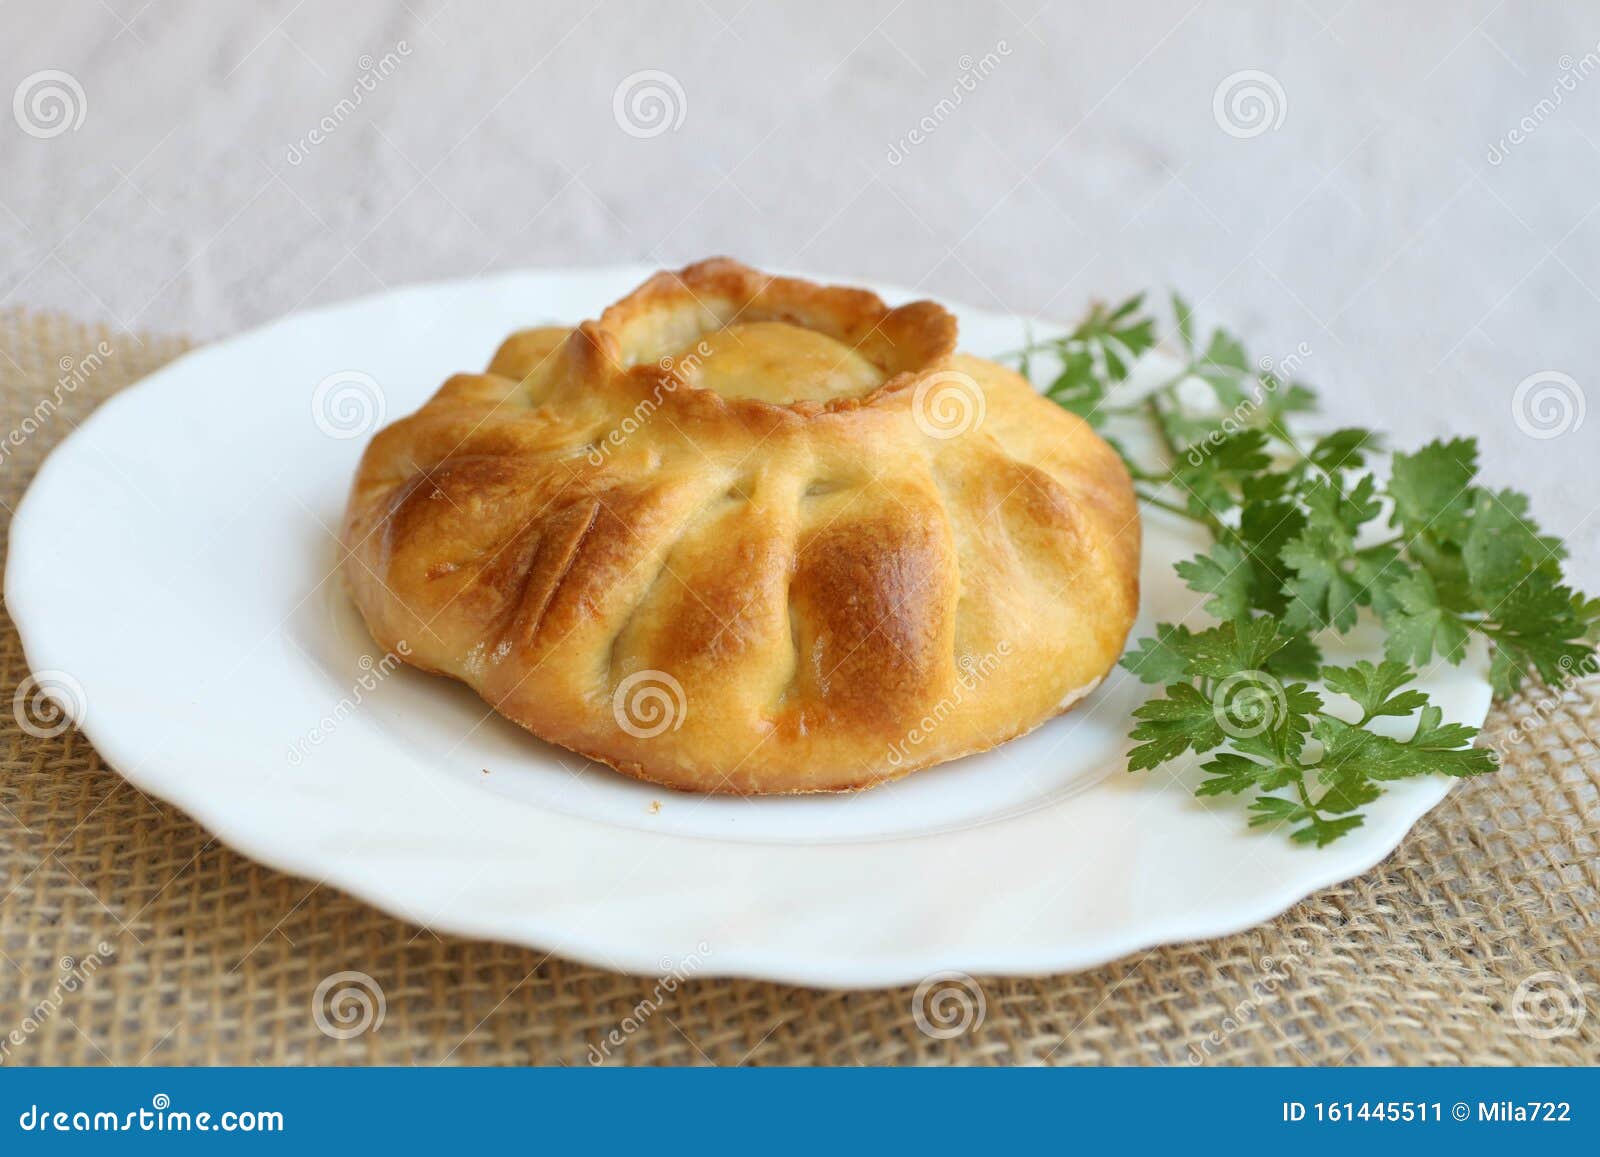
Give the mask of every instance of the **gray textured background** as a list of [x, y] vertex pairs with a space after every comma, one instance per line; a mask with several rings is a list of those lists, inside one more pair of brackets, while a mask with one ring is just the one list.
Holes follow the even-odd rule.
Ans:
[[[1551, 528], [1570, 536], [1590, 583], [1600, 547], [1593, 471], [1600, 412], [1572, 424], [1600, 387], [1600, 9], [1591, 3], [1378, 2], [916, 3], [889, 0], [512, 3], [205, 4], [134, 0], [11, 0], [0, 5], [0, 89], [25, 101], [0, 119], [0, 307], [54, 308], [136, 329], [214, 337], [292, 310], [413, 281], [524, 266], [642, 260], [673, 265], [717, 252], [759, 263], [846, 272], [1017, 312], [1070, 320], [1091, 297], [1174, 285], [1263, 354], [1280, 358], [1305, 342], [1304, 377], [1324, 390], [1335, 417], [1390, 429], [1402, 443], [1449, 431], [1478, 433], [1495, 479], [1530, 490]], [[1246, 137], [1224, 132], [1213, 105], [1220, 84], [1243, 69], [1269, 73], [1281, 122]], [[643, 69], [669, 73], [670, 119], [655, 136], [630, 135], [613, 112], [618, 85]], [[1512, 412], [1517, 384], [1546, 370], [1570, 376], [1560, 437], [1531, 438]], [[71, 74], [71, 128], [28, 106], [47, 68]], [[395, 66], [352, 108], [339, 106], [387, 53]], [[934, 130], [899, 157], [890, 154], [925, 116]], [[967, 68], [987, 73], [940, 111]], [[320, 144], [305, 143], [325, 116], [335, 126]]]

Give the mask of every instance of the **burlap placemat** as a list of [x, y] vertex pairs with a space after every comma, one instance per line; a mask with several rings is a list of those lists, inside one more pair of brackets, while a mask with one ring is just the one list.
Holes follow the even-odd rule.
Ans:
[[[9, 615], [0, 629], [0, 751], [0, 1062], [9, 1064], [368, 1063], [936, 1064], [957, 1063], [1594, 1063], [1600, 1060], [1600, 681], [1542, 703], [1540, 691], [1495, 710], [1486, 734], [1508, 759], [1501, 774], [1460, 784], [1385, 863], [1361, 879], [1320, 892], [1269, 925], [1218, 941], [1153, 950], [1080, 974], [1025, 980], [979, 978], [965, 997], [966, 1030], [946, 1037], [919, 1029], [912, 989], [828, 993], [757, 982], [690, 979], [662, 986], [504, 945], [440, 937], [325, 887], [263, 868], [230, 851], [179, 811], [130, 787], [73, 731], [42, 739], [21, 729], [9, 705], [28, 671]], [[45, 453], [104, 398], [180, 353], [184, 345], [14, 311], [0, 314], [0, 500], [7, 520]], [[116, 559], [106, 559], [106, 582], [116, 582]]]

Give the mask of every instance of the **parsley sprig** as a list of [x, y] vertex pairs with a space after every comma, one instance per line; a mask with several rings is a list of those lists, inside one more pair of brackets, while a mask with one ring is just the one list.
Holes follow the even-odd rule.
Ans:
[[[1175, 569], [1217, 623], [1203, 630], [1165, 622], [1123, 656], [1124, 667], [1165, 692], [1136, 710], [1129, 770], [1150, 770], [1190, 752], [1211, 753], [1197, 795], [1251, 795], [1251, 825], [1285, 827], [1295, 842], [1324, 846], [1362, 824], [1362, 808], [1379, 798], [1389, 781], [1430, 773], [1470, 777], [1498, 767], [1494, 753], [1471, 745], [1476, 729], [1450, 722], [1415, 684], [1418, 671], [1437, 661], [1459, 664], [1474, 633], [1492, 644], [1491, 679], [1496, 695], [1510, 695], [1531, 675], [1557, 687], [1593, 666], [1600, 602], [1571, 589], [1562, 575], [1564, 548], [1532, 521], [1526, 496], [1480, 483], [1475, 439], [1433, 441], [1415, 452], [1392, 454], [1386, 480], [1369, 468], [1381, 438], [1369, 428], [1341, 428], [1311, 439], [1292, 432], [1291, 418], [1316, 409], [1315, 392], [1252, 362], [1241, 342], [1220, 328], [1200, 342], [1188, 304], [1172, 296], [1182, 368], [1149, 393], [1126, 389], [1136, 363], [1158, 342], [1141, 294], [1113, 308], [1097, 304], [1070, 334], [1029, 343], [1013, 355], [1024, 374], [1034, 377], [1048, 360], [1056, 372], [1043, 386], [1045, 396], [1091, 422], [1123, 455], [1143, 503], [1193, 521], [1209, 531], [1210, 548]], [[1385, 631], [1385, 659], [1343, 667], [1323, 664], [1321, 641], [1348, 632], [1365, 616], [1375, 616]], [[1157, 453], [1132, 455], [1118, 433], [1131, 422], [1144, 427]]]

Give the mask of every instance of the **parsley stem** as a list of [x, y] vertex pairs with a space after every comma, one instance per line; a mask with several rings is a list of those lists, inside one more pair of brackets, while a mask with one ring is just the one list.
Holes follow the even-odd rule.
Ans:
[[1144, 408], [1151, 420], [1161, 441], [1169, 454], [1175, 459], [1180, 458], [1183, 453], [1172, 437], [1167, 427], [1165, 414], [1160, 405], [1159, 396], [1167, 387], [1161, 387], [1163, 389], [1144, 398]]
[[1235, 529], [1223, 522], [1215, 515], [1209, 512], [1197, 514], [1188, 508], [1159, 498], [1145, 490], [1136, 488], [1136, 494], [1139, 499], [1147, 504], [1180, 516], [1204, 526], [1211, 531], [1216, 539], [1229, 541], [1245, 549], [1246, 545]]
[[1297, 793], [1303, 805], [1311, 815], [1313, 819], [1320, 819], [1317, 807], [1313, 802], [1305, 785], [1303, 770], [1300, 775], [1294, 781]]
[[1135, 491], [1139, 498], [1147, 504], [1191, 520], [1205, 524], [1205, 518], [1195, 514], [1187, 508], [1155, 496], [1142, 490]]
[[1397, 534], [1382, 542], [1361, 549], [1356, 552], [1358, 556], [1401, 545], [1407, 541], [1407, 537], [1403, 534]]
[[1317, 471], [1325, 477], [1329, 476], [1327, 471], [1318, 466], [1304, 449], [1297, 438], [1278, 419], [1271, 419], [1265, 425], [1265, 430], [1287, 447], [1301, 464]]

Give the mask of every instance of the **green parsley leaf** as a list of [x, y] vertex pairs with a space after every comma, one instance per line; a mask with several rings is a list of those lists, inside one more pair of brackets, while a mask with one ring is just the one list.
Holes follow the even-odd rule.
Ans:
[[1354, 566], [1340, 539], [1330, 539], [1308, 529], [1282, 549], [1281, 560], [1293, 573], [1284, 586], [1290, 600], [1284, 618], [1285, 626], [1292, 630], [1333, 626], [1343, 633], [1354, 626], [1364, 589], [1349, 571]]
[[1271, 464], [1266, 433], [1256, 429], [1246, 429], [1228, 434], [1212, 434], [1210, 439], [1188, 449], [1181, 465], [1174, 470], [1174, 478], [1186, 495], [1188, 506], [1196, 516], [1216, 518], [1237, 506], [1244, 481], [1253, 474], [1266, 470]]
[[1266, 618], [1246, 618], [1223, 623], [1216, 627], [1191, 635], [1183, 644], [1186, 661], [1185, 671], [1189, 676], [1223, 679], [1236, 674], [1260, 669], [1283, 646], [1275, 622]]
[[1106, 396], [1107, 388], [1095, 367], [1092, 353], [1084, 349], [1067, 352], [1064, 356], [1061, 372], [1046, 391], [1046, 396], [1065, 408], [1093, 422], [1097, 418], [1099, 409]]
[[1402, 663], [1387, 660], [1375, 666], [1371, 662], [1363, 660], [1348, 668], [1328, 667], [1322, 670], [1322, 680], [1330, 690], [1346, 695], [1355, 701], [1362, 711], [1362, 722], [1381, 716], [1408, 716], [1427, 704], [1427, 698], [1422, 692], [1414, 690], [1398, 691], [1416, 678], [1414, 672]]
[[1176, 571], [1193, 591], [1213, 595], [1205, 604], [1205, 609], [1218, 619], [1233, 619], [1243, 616], [1249, 610], [1254, 574], [1247, 565], [1245, 553], [1231, 543], [1223, 542], [1215, 545], [1210, 551], [1192, 560], [1176, 563]]
[[1364, 730], [1331, 716], [1320, 717], [1312, 730], [1315, 737], [1325, 746], [1319, 773], [1326, 782], [1338, 782], [1343, 772], [1356, 772], [1374, 781], [1389, 781], [1434, 772], [1463, 777], [1496, 769], [1493, 753], [1481, 748], [1459, 747], [1477, 732], [1461, 725], [1439, 726], [1442, 711], [1433, 705], [1424, 708], [1415, 738], [1405, 743], [1382, 734]]
[[1129, 771], [1153, 768], [1191, 750], [1204, 753], [1222, 742], [1223, 735], [1210, 700], [1190, 683], [1168, 685], [1166, 697], [1150, 700], [1135, 711], [1133, 716], [1140, 721], [1131, 732], [1132, 739], [1144, 741], [1129, 752]]
[[1412, 535], [1430, 534], [1437, 540], [1459, 542], [1467, 532], [1473, 500], [1471, 484], [1477, 473], [1477, 444], [1473, 439], [1455, 439], [1448, 442], [1433, 441], [1414, 454], [1394, 454], [1388, 492], [1394, 503], [1394, 524]]
[[1389, 632], [1385, 646], [1389, 659], [1419, 666], [1426, 665], [1436, 651], [1451, 664], [1458, 664], [1464, 654], [1469, 631], [1456, 615], [1442, 605], [1431, 572], [1419, 569], [1396, 582], [1392, 588], [1397, 605], [1384, 622]]
[[1515, 690], [1529, 671], [1535, 671], [1547, 682], [1560, 685], [1594, 653], [1586, 638], [1594, 625], [1585, 598], [1560, 583], [1546, 568], [1529, 572], [1508, 595], [1488, 610], [1495, 624], [1485, 629], [1498, 648], [1491, 674], [1497, 693], [1508, 694]]
[[1287, 786], [1299, 778], [1299, 769], [1292, 764], [1263, 763], [1229, 751], [1218, 755], [1202, 765], [1201, 770], [1207, 772], [1211, 778], [1203, 780], [1196, 789], [1196, 794], [1202, 796], [1239, 793], [1252, 789], [1268, 791]]
[[1308, 634], [1296, 634], [1284, 637], [1283, 646], [1266, 660], [1265, 669], [1282, 679], [1315, 679], [1321, 669], [1322, 657], [1320, 649]]
[[1246, 551], [1251, 572], [1251, 605], [1272, 615], [1283, 615], [1291, 602], [1285, 588], [1294, 573], [1282, 557], [1286, 544], [1298, 537], [1306, 526], [1306, 517], [1295, 500], [1273, 496], [1272, 485], [1261, 482], [1264, 477], [1286, 485], [1290, 475], [1279, 473], [1247, 479], [1243, 487], [1244, 503], [1240, 510], [1237, 539]]
[[1189, 305], [1175, 290], [1170, 296], [1180, 340], [1186, 353], [1192, 357], [1194, 350], [1192, 311]]
[[1243, 384], [1245, 379], [1253, 376], [1247, 354], [1238, 340], [1220, 329], [1213, 332], [1204, 354], [1194, 369], [1194, 373], [1210, 385], [1221, 403], [1228, 407], [1239, 407], [1247, 398]]
[[1326, 846], [1350, 831], [1363, 825], [1364, 819], [1363, 815], [1356, 814], [1328, 820], [1313, 815], [1309, 824], [1291, 833], [1291, 839], [1298, 843], [1311, 843], [1320, 848]]
[[1380, 448], [1380, 437], [1370, 430], [1359, 428], [1343, 428], [1323, 436], [1316, 441], [1308, 454], [1309, 460], [1320, 469], [1328, 473], [1356, 468], [1363, 465], [1367, 454]]
[[1481, 606], [1491, 607], [1511, 594], [1529, 572], [1565, 557], [1565, 551], [1559, 542], [1540, 534], [1537, 527], [1526, 517], [1528, 502], [1524, 496], [1509, 490], [1498, 492], [1480, 488], [1472, 522], [1462, 547], [1462, 556], [1471, 590]]
[[1249, 821], [1251, 826], [1275, 826], [1281, 824], [1298, 822], [1309, 817], [1312, 813], [1304, 806], [1282, 798], [1268, 795], [1261, 795], [1251, 803], [1249, 811], [1256, 813]]
[[1318, 810], [1339, 814], [1350, 813], [1375, 801], [1384, 794], [1381, 788], [1359, 775], [1354, 775], [1337, 782], [1326, 790], [1316, 804]]
[[1145, 683], [1164, 684], [1176, 681], [1186, 676], [1188, 651], [1192, 633], [1181, 625], [1159, 624], [1155, 638], [1147, 638], [1123, 656], [1120, 664]]

